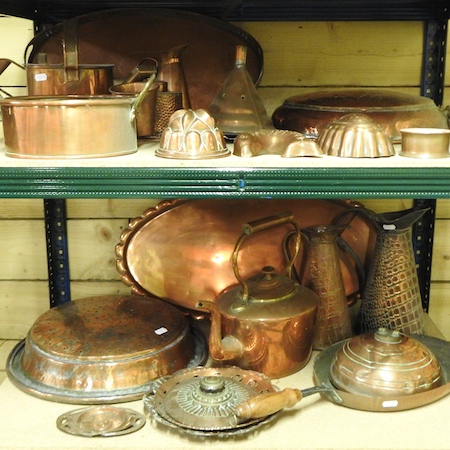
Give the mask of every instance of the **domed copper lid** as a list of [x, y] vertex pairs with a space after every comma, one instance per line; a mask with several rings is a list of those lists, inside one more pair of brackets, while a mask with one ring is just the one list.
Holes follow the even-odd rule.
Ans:
[[344, 343], [334, 356], [330, 369], [330, 380], [337, 388], [354, 394], [386, 397], [413, 394], [430, 390], [440, 386], [444, 383], [444, 377], [439, 363], [435, 355], [422, 343], [397, 331], [380, 328], [377, 332], [355, 336]]

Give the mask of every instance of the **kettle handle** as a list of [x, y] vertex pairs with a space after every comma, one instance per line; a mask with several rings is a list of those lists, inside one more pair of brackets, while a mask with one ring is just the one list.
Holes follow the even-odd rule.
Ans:
[[275, 227], [290, 224], [294, 226], [296, 235], [294, 251], [286, 267], [286, 275], [291, 279], [292, 268], [300, 250], [301, 240], [301, 232], [299, 226], [294, 218], [294, 214], [290, 212], [286, 212], [260, 219], [243, 224], [242, 229], [242, 233], [236, 243], [232, 256], [232, 262], [234, 273], [236, 278], [242, 286], [242, 300], [247, 302], [249, 295], [249, 290], [248, 285], [244, 279], [240, 275], [237, 262], [238, 254], [244, 240], [249, 236], [257, 232], [265, 231]]

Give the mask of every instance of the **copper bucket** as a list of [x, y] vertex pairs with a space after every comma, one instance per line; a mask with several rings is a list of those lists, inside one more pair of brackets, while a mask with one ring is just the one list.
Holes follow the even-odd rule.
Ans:
[[[154, 131], [157, 95], [157, 92], [159, 87], [155, 82], [150, 88], [136, 111], [136, 117], [137, 137], [151, 137]], [[138, 96], [145, 86], [145, 82], [136, 82], [124, 83], [111, 87], [109, 90], [113, 95], [121, 97], [129, 97], [134, 98]]]

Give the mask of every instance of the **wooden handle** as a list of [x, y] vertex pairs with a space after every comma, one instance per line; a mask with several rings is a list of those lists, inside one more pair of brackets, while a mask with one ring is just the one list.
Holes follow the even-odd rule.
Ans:
[[263, 394], [258, 395], [240, 404], [236, 408], [236, 416], [242, 420], [246, 420], [260, 418], [268, 416], [277, 412], [284, 408], [293, 406], [301, 400], [303, 396], [301, 391], [297, 389], [287, 388], [279, 392]]

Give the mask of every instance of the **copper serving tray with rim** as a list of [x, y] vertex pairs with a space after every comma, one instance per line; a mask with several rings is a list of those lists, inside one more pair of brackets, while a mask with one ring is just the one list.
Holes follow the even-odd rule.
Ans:
[[[181, 61], [192, 109], [208, 108], [235, 63], [235, 49], [237, 45], [247, 46], [247, 58], [246, 67], [253, 81], [257, 83], [262, 76], [263, 64], [263, 52], [258, 42], [244, 30], [224, 21], [195, 13], [167, 9], [139, 8], [128, 9], [115, 9], [85, 14], [72, 19], [78, 21], [78, 55], [80, 64], [114, 64], [113, 75], [118, 80], [126, 78], [135, 67], [144, 59], [155, 56], [156, 52], [165, 51], [181, 45], [189, 44], [181, 56]], [[36, 35], [28, 45], [25, 57], [29, 63], [36, 63], [45, 55], [47, 64], [63, 64], [63, 37], [64, 23], [60, 23]]]
[[[237, 283], [231, 262], [231, 255], [244, 223], [290, 210], [301, 228], [330, 223], [340, 214], [357, 209], [361, 204], [342, 201], [296, 199], [292, 200], [270, 199], [203, 199], [163, 201], [156, 206], [145, 211], [141, 216], [131, 220], [129, 226], [122, 232], [120, 240], [116, 247], [117, 268], [123, 282], [131, 287], [133, 293], [140, 295], [154, 295], [191, 311], [196, 310], [196, 305], [199, 300], [215, 301], [223, 290]], [[270, 265], [281, 273], [285, 266], [285, 251], [281, 243], [289, 230], [288, 226], [275, 228], [269, 233], [252, 236], [250, 243], [242, 248], [240, 258], [240, 268], [244, 279], [259, 273], [262, 267]], [[359, 214], [348, 216], [349, 228], [341, 235], [363, 267], [367, 266], [377, 232], [373, 224]], [[349, 297], [357, 296], [361, 288], [355, 261], [347, 252], [342, 251], [341, 260], [346, 292]], [[301, 272], [303, 255], [297, 259], [297, 270]]]

